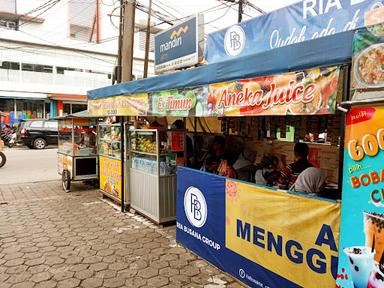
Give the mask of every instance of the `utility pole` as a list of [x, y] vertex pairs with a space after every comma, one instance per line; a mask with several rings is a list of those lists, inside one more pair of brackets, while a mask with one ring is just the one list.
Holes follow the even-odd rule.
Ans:
[[121, 81], [123, 82], [132, 80], [133, 60], [134, 41], [135, 17], [135, 12], [136, 0], [126, 0], [124, 3], [124, 11], [122, 40], [121, 53], [121, 65], [122, 71], [121, 76], [122, 74]]
[[243, 10], [243, 1], [245, 0], [237, 0], [239, 1], [238, 6], [239, 4], [238, 11], [238, 22], [239, 24], [242, 20]]
[[151, 22], [152, 4], [152, 0], [149, 0], [148, 18], [147, 21], [146, 40], [145, 52], [144, 65], [144, 70], [143, 77], [146, 78], [147, 78], [148, 72], [148, 68], [150, 44], [151, 26]]
[[100, 3], [99, 1], [101, 0], [96, 0], [96, 43], [100, 43]]
[[117, 83], [121, 83], [122, 79], [122, 50], [123, 30], [123, 26], [124, 4], [124, 0], [120, 0], [120, 9], [119, 24], [119, 28], [118, 47], [118, 63], [116, 71], [115, 69], [116, 81]]

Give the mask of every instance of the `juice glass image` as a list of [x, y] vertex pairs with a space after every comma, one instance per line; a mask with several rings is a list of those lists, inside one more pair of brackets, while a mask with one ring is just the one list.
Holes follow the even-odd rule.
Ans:
[[372, 252], [370, 247], [362, 246], [357, 246], [353, 247], [349, 247], [344, 249], [344, 253], [348, 256], [350, 265], [350, 271], [352, 278], [353, 283], [355, 288], [367, 288], [369, 278], [371, 273], [374, 268], [374, 252]]
[[370, 212], [364, 212], [364, 230], [366, 238], [365, 245], [371, 248], [374, 242], [374, 249], [376, 253], [374, 259], [378, 264], [380, 262], [380, 258], [384, 251], [384, 215], [382, 214]]
[[367, 288], [383, 288], [384, 286], [384, 275], [382, 271], [381, 271], [377, 266], [376, 269], [372, 272], [370, 277], [369, 280]]

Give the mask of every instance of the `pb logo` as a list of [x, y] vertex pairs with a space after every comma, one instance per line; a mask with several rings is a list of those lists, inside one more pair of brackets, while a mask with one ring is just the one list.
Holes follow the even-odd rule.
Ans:
[[224, 38], [224, 46], [226, 53], [230, 56], [235, 56], [241, 53], [243, 50], [245, 46], [246, 36], [245, 38], [245, 33], [241, 26], [237, 25], [233, 25], [235, 26], [230, 27], [227, 31]]
[[238, 32], [233, 31], [231, 32], [230, 33], [230, 43], [231, 47], [233, 50], [237, 50], [241, 48], [241, 44], [240, 40], [241, 38], [240, 34], [236, 33]]
[[205, 198], [202, 192], [198, 188], [191, 186], [186, 191], [184, 197], [184, 208], [186, 216], [189, 222], [194, 226], [200, 228], [205, 224], [207, 217], [207, 206]]

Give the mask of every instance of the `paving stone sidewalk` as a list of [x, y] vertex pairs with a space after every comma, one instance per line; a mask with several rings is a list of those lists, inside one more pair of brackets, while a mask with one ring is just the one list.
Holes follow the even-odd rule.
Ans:
[[82, 287], [86, 288], [109, 287], [242, 287], [231, 278], [176, 243], [175, 236], [175, 227], [159, 228], [142, 217], [128, 213], [122, 214], [100, 198], [100, 194], [94, 190], [89, 190], [83, 185], [73, 185], [74, 192], [64, 193], [61, 188], [61, 183], [57, 181], [10, 185], [1, 185], [0, 190], [0, 288], [10, 287], [15, 288], [51, 288], [56, 287], [61, 288]]

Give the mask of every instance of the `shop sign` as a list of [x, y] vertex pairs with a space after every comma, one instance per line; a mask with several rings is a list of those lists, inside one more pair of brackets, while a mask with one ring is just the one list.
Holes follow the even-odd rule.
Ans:
[[205, 58], [209, 63], [222, 61], [234, 57], [247, 55], [285, 46], [300, 42], [331, 35], [345, 31], [352, 30], [377, 23], [378, 19], [383, 19], [376, 10], [382, 7], [383, 0], [304, 0], [299, 2], [264, 15], [259, 16], [231, 27], [214, 32], [208, 35], [205, 56]]
[[339, 82], [340, 67], [331, 67], [322, 69], [318, 68], [272, 76], [253, 78], [209, 85], [209, 94], [206, 109], [204, 115], [209, 116], [246, 116], [269, 115], [318, 115], [334, 113]]
[[380, 99], [384, 99], [383, 91], [378, 89], [384, 89], [384, 6], [380, 16], [383, 22], [382, 24], [368, 27], [355, 32], [353, 43], [353, 59], [351, 73], [352, 85], [352, 89], [351, 93], [352, 97], [352, 101], [356, 101]]
[[116, 159], [108, 158], [110, 157], [99, 156], [100, 170], [100, 189], [109, 194], [121, 200], [122, 191], [121, 180], [121, 161]]
[[335, 287], [338, 258], [340, 204], [335, 202], [300, 196], [269, 189], [185, 168], [178, 168], [177, 225], [176, 235], [177, 241], [222, 270], [232, 275], [251, 287], [313, 287], [313, 282], [318, 287]]
[[349, 288], [371, 287], [375, 288], [384, 287], [384, 172], [383, 168], [384, 150], [384, 106], [371, 106], [351, 108], [346, 117], [346, 127], [343, 180], [341, 222], [341, 234], [338, 277], [337, 281], [338, 287]]
[[202, 56], [202, 47], [198, 46], [204, 42], [204, 26], [203, 15], [197, 15], [179, 24], [174, 26], [170, 29], [161, 32], [155, 35], [154, 41], [155, 49], [155, 73], [159, 73], [184, 67], [188, 67], [197, 64]]
[[208, 86], [202, 86], [194, 88], [177, 89], [153, 93], [150, 97], [151, 109], [148, 114], [158, 116], [177, 116], [182, 117], [193, 116], [200, 117], [204, 115], [205, 108], [207, 104]]
[[146, 115], [148, 108], [148, 94], [144, 93], [145, 94], [128, 95], [111, 97], [100, 99], [88, 100], [88, 113], [92, 116], [117, 116], [122, 115], [137, 116]]

